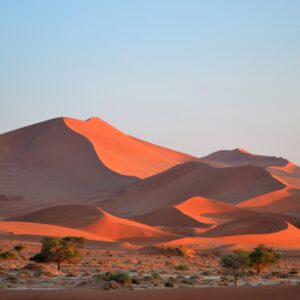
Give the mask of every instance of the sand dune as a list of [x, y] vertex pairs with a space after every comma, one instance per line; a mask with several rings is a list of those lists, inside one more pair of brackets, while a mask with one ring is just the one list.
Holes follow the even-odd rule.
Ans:
[[285, 159], [271, 156], [267, 156], [257, 155], [251, 153], [246, 150], [241, 148], [239, 148], [232, 150], [223, 150], [215, 152], [203, 158], [213, 161], [227, 164], [228, 165], [233, 166], [256, 165], [265, 168], [272, 166], [284, 167], [290, 162]]
[[300, 216], [300, 190], [288, 188], [286, 189], [269, 193], [268, 194], [256, 197], [244, 202], [240, 203], [238, 206], [252, 209], [265, 212], [282, 213], [296, 216]]
[[[0, 135], [0, 194], [15, 197], [24, 197], [26, 201], [20, 201], [20, 205], [13, 204], [13, 208], [21, 211], [24, 209], [34, 208], [38, 205], [49, 202], [54, 203], [61, 203], [61, 199], [69, 199], [80, 196], [93, 191], [103, 195], [104, 198], [128, 184], [137, 180], [136, 178], [120, 175], [112, 171], [102, 164], [95, 152], [91, 143], [85, 138], [74, 132], [66, 126], [62, 117], [23, 128], [4, 134]], [[11, 213], [10, 201], [1, 208], [1, 215], [4, 216], [6, 211]]]
[[228, 236], [239, 235], [258, 234], [273, 233], [287, 228], [287, 222], [282, 217], [269, 215], [257, 215], [249, 218], [243, 218], [226, 223], [218, 226], [202, 234], [203, 237], [211, 237]]
[[191, 156], [136, 139], [121, 132], [99, 118], [92, 118], [86, 121], [76, 120], [77, 119], [63, 118], [69, 128], [85, 137], [92, 143], [99, 158], [107, 167], [115, 172], [125, 175], [134, 176], [141, 178], [144, 178], [161, 172], [175, 165], [191, 160], [196, 160], [196, 158]]
[[231, 245], [237, 248], [252, 248], [256, 246], [261, 243], [282, 249], [300, 249], [300, 230], [291, 224], [287, 223], [287, 228], [274, 233], [262, 234], [252, 234], [238, 235], [219, 237], [215, 237], [211, 238], [207, 237], [187, 237], [165, 243], [163, 245], [186, 245], [195, 246], [204, 249], [211, 248], [215, 248], [226, 245]]
[[267, 168], [267, 169], [274, 177], [279, 178], [282, 182], [291, 186], [292, 187], [296, 188], [300, 188], [300, 167], [299, 167], [294, 164], [290, 162], [288, 164], [282, 167], [274, 166]]
[[[43, 223], [66, 227], [79, 229], [80, 231], [89, 233], [89, 234], [102, 237], [109, 240], [132, 239], [158, 238], [170, 236], [170, 235], [155, 228], [133, 221], [113, 216], [98, 208], [86, 205], [65, 205], [61, 206], [57, 206], [44, 209], [28, 214], [21, 216], [9, 218], [10, 221], [18, 221], [34, 223]], [[32, 234], [28, 230], [28, 234], [34, 235], [34, 231]]]
[[224, 164], [223, 167], [230, 166], [237, 166], [254, 165], [262, 167], [269, 171], [273, 176], [281, 181], [285, 184], [289, 185], [295, 188], [300, 188], [300, 168], [291, 162], [286, 159], [280, 157], [256, 155], [249, 152], [244, 149], [239, 148], [232, 150], [223, 150], [215, 152], [205, 157], [201, 158], [202, 161], [207, 162], [216, 166], [222, 167], [221, 163]]
[[43, 237], [44, 236], [53, 236], [57, 237], [72, 236], [78, 236], [83, 237], [90, 240], [103, 241], [113, 241], [110, 238], [94, 234], [81, 230], [69, 228], [61, 226], [51, 225], [46, 224], [25, 222], [5, 221], [0, 221], [0, 233], [2, 234], [6, 233], [7, 234], [20, 235], [39, 236]]
[[134, 217], [144, 215], [159, 208], [171, 204], [176, 205], [189, 198], [196, 196], [206, 197], [231, 204], [238, 203], [268, 192], [285, 188], [285, 185], [275, 179], [266, 171], [262, 168], [254, 166], [250, 166], [229, 168], [216, 168], [197, 162], [189, 162], [174, 167], [162, 173], [143, 180], [126, 188], [121, 194], [106, 202], [99, 203], [103, 208], [117, 215], [128, 217]]

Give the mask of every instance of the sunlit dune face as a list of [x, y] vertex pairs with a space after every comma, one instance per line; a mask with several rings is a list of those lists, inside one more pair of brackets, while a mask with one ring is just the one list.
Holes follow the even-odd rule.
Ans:
[[92, 118], [86, 121], [82, 121], [68, 118], [64, 118], [65, 123], [69, 128], [85, 137], [92, 143], [99, 158], [107, 167], [114, 171], [123, 175], [128, 175], [143, 178], [159, 173], [177, 164], [190, 160], [195, 160], [196, 158], [152, 144], [138, 140], [127, 135], [114, 128], [107, 123], [97, 118]]

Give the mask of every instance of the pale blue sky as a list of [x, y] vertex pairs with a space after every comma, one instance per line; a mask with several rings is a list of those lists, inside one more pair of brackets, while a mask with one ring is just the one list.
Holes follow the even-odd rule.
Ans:
[[300, 164], [300, 1], [284, 0], [189, 1], [159, 0], [109, 0], [105, 1], [29, 0], [0, 0], [0, 133], [26, 125], [58, 116], [67, 116], [84, 119], [94, 116], [98, 116], [131, 135], [200, 156], [216, 150], [242, 147], [257, 153], [284, 156]]

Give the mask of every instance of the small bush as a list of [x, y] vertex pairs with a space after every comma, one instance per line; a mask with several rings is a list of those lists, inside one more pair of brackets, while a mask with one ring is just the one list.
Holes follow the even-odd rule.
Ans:
[[185, 264], [178, 264], [180, 265], [176, 265], [175, 268], [174, 266], [175, 270], [182, 271], [188, 271], [189, 270], [189, 266]]
[[160, 274], [157, 272], [153, 272], [152, 274], [152, 278], [156, 280], [160, 280], [161, 278]]
[[18, 252], [20, 252], [26, 248], [26, 246], [21, 244], [19, 244], [15, 246], [14, 249], [15, 250]]
[[172, 255], [183, 256], [187, 256], [188, 254], [188, 252], [186, 248], [182, 246], [175, 247], [171, 247], [170, 246], [166, 247], [162, 247], [161, 249], [161, 253], [165, 255]]
[[113, 280], [117, 282], [122, 284], [129, 283], [131, 282], [131, 278], [129, 273], [126, 271], [115, 271], [108, 274], [108, 280]]

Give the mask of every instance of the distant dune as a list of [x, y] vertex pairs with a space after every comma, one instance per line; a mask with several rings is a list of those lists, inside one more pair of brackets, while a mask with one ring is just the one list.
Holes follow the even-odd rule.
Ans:
[[291, 162], [286, 159], [280, 157], [268, 156], [256, 155], [251, 153], [244, 149], [239, 148], [232, 150], [223, 150], [215, 152], [205, 157], [201, 158], [202, 161], [206, 161], [212, 165], [221, 166], [239, 166], [254, 165], [262, 167], [269, 171], [272, 175], [280, 180], [284, 183], [293, 187], [300, 188], [300, 168]]

